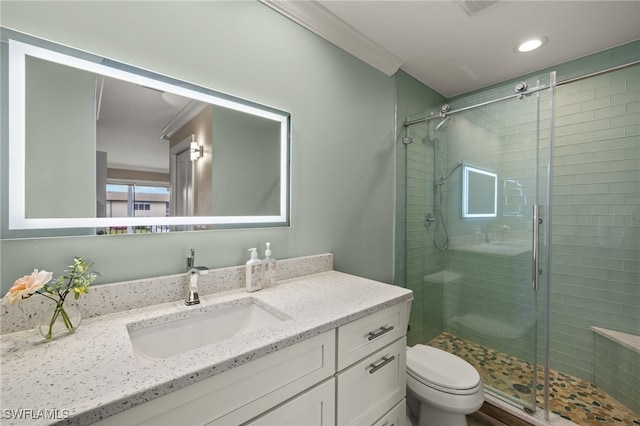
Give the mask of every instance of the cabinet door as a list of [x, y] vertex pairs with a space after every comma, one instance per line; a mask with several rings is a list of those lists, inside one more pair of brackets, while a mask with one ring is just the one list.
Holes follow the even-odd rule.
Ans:
[[406, 401], [404, 398], [399, 404], [387, 413], [380, 419], [371, 426], [404, 426], [407, 424], [406, 405]]
[[278, 407], [266, 414], [246, 424], [246, 426], [335, 426], [335, 379], [330, 379], [329, 381], [317, 386], [286, 403]]
[[404, 337], [374, 353], [351, 367], [337, 374], [337, 425], [355, 425], [370, 426], [405, 398], [406, 374], [406, 339]]

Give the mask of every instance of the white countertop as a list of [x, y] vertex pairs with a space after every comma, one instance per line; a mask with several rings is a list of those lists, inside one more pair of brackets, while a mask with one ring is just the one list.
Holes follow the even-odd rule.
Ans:
[[532, 249], [532, 245], [530, 233], [519, 231], [513, 231], [508, 234], [508, 239], [503, 236], [496, 238], [496, 234], [500, 232], [493, 232], [488, 242], [483, 242], [484, 234], [479, 235], [471, 234], [460, 235], [451, 237], [451, 243], [449, 248], [453, 250], [477, 253], [495, 256], [516, 256], [530, 252]]
[[497, 256], [516, 256], [527, 253], [530, 253], [532, 249], [531, 242], [527, 241], [493, 241], [488, 243], [470, 244], [452, 244], [450, 249], [460, 251], [472, 252]]
[[[0, 336], [1, 371], [0, 376], [0, 406], [3, 425], [25, 424], [34, 425], [59, 423], [66, 424], [87, 424], [204, 379], [385, 308], [412, 299], [410, 290], [334, 271], [329, 271], [279, 282], [275, 288], [250, 293], [234, 290], [202, 297], [199, 307], [251, 297], [271, 306], [291, 318], [278, 325], [239, 336], [152, 363], [142, 363], [137, 360], [128, 335], [127, 324], [192, 309], [180, 301], [106, 315], [85, 320], [74, 334], [48, 343], [33, 329]], [[20, 409], [22, 419], [15, 419]]]

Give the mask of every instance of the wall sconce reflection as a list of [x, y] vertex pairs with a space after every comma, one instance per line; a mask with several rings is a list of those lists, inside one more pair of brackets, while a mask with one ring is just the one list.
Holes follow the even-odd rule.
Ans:
[[203, 146], [198, 144], [198, 143], [194, 138], [190, 143], [190, 159], [191, 161], [195, 161], [200, 158], [203, 157], [203, 151], [204, 147]]

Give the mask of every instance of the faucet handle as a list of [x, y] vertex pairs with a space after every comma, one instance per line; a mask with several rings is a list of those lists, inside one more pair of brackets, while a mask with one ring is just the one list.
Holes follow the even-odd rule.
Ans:
[[195, 263], [195, 251], [194, 249], [190, 249], [190, 251], [191, 255], [187, 257], [187, 269], [190, 269], [194, 267]]

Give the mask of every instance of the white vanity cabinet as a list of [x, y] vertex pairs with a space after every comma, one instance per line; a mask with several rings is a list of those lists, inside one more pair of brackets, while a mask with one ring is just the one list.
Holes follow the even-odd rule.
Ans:
[[[95, 306], [96, 310], [77, 332], [60, 341], [44, 345], [34, 338], [34, 329], [0, 334], [2, 387], [14, 391], [0, 393], [0, 406], [6, 411], [23, 407], [26, 399], [43, 412], [70, 409], [65, 424], [113, 426], [145, 425], [158, 426], [250, 425], [340, 426], [347, 425], [382, 426], [403, 426], [405, 401], [405, 344], [408, 314], [413, 298], [411, 290], [332, 270], [332, 255], [323, 255], [318, 259], [306, 257], [291, 261], [284, 260], [278, 270], [287, 277], [265, 291], [246, 293], [243, 289], [244, 264], [232, 269], [224, 268], [209, 274], [208, 292], [197, 308], [186, 307], [181, 300], [132, 308], [157, 292], [184, 290], [183, 276], [169, 276], [142, 282], [105, 284], [103, 293], [86, 306]], [[168, 336], [183, 323], [172, 326], [170, 322], [185, 319], [192, 324], [215, 317], [221, 321], [197, 333], [189, 340], [195, 349]], [[154, 342], [155, 348], [176, 347], [176, 354], [168, 356], [162, 352], [146, 352], [133, 332], [158, 325], [163, 327], [166, 336]], [[282, 320], [270, 325], [262, 317], [242, 311], [244, 320], [226, 314], [250, 305], [257, 306]], [[28, 359], [63, 359], [71, 353], [78, 354], [73, 363], [64, 363], [52, 370], [46, 363], [32, 363]], [[97, 307], [106, 303], [117, 307], [116, 312], [102, 315]], [[62, 423], [57, 419], [42, 418], [32, 423], [41, 426]], [[216, 334], [227, 327], [231, 337]]]
[[406, 388], [406, 336], [408, 303], [401, 303], [337, 328], [338, 338], [337, 358], [338, 370], [336, 375], [337, 389], [337, 403], [336, 420], [338, 426], [357, 425], [367, 426], [382, 425], [389, 421], [387, 425], [404, 426], [405, 422], [404, 408]]
[[245, 424], [247, 426], [335, 426], [335, 379], [332, 378], [297, 397], [292, 400], [287, 402], [252, 421]]
[[111, 425], [115, 426], [134, 425], [165, 426], [240, 425], [252, 419], [323, 381], [333, 378], [335, 371], [335, 330], [330, 331], [285, 348], [186, 387], [162, 396], [107, 418], [97, 423], [101, 426]]
[[407, 424], [406, 404], [406, 400], [404, 398], [403, 400], [376, 422], [371, 426], [403, 426]]
[[374, 426], [404, 426], [405, 420], [404, 414], [407, 316], [410, 302], [403, 302], [283, 349], [109, 417], [97, 423], [102, 426], [113, 425], [183, 425], [311, 426], [357, 425]]
[[335, 378], [320, 385], [247, 424], [253, 426], [326, 426], [330, 425], [397, 426], [404, 426], [406, 421], [405, 397], [406, 339], [408, 304], [402, 303], [337, 328], [337, 370]]

